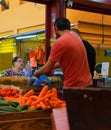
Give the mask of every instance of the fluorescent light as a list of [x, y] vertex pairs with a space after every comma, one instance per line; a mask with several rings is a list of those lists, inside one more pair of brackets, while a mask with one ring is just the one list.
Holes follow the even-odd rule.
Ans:
[[70, 24], [70, 27], [75, 27], [73, 26], [80, 24], [78, 23], [73, 23], [75, 24]]
[[90, 1], [103, 3], [104, 2], [106, 1], [104, 0], [90, 0]]
[[16, 37], [16, 39], [23, 39], [36, 37], [38, 35], [30, 35], [28, 36], [24, 36]]

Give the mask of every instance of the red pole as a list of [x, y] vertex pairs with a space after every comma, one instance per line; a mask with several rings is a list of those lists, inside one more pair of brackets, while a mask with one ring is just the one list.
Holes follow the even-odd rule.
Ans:
[[50, 2], [51, 3], [46, 4], [46, 18], [45, 23], [46, 23], [45, 27], [46, 37], [45, 46], [46, 58], [46, 62], [49, 56], [51, 47], [50, 44], [50, 39], [54, 37], [54, 32], [55, 34], [54, 30], [54, 26], [53, 25], [56, 18], [61, 17], [65, 17], [65, 4], [64, 0], [54, 0]]

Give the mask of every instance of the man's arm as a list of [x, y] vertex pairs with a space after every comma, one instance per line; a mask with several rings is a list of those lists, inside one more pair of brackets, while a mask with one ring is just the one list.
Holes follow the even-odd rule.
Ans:
[[58, 62], [56, 62], [53, 67], [53, 69], [58, 68], [60, 68], [60, 63]]
[[35, 70], [35, 71], [33, 75], [37, 77], [42, 74], [45, 74], [51, 72], [52, 68], [53, 69], [56, 62], [48, 60], [45, 65], [38, 70]]

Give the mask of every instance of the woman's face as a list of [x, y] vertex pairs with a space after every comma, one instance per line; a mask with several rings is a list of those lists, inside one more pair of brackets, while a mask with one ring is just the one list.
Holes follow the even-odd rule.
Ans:
[[24, 65], [23, 60], [22, 58], [18, 58], [16, 62], [14, 62], [14, 66], [15, 68], [19, 68], [22, 69]]

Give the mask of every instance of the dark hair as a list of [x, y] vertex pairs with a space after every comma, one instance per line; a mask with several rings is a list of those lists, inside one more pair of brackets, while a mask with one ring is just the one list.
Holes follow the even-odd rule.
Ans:
[[62, 31], [66, 30], [70, 30], [70, 22], [67, 18], [61, 17], [62, 18], [57, 18], [55, 21], [54, 26], [57, 26], [58, 29]]
[[19, 58], [22, 59], [21, 57], [17, 56], [12, 59], [12, 63], [13, 65], [15, 61], [16, 63]]

